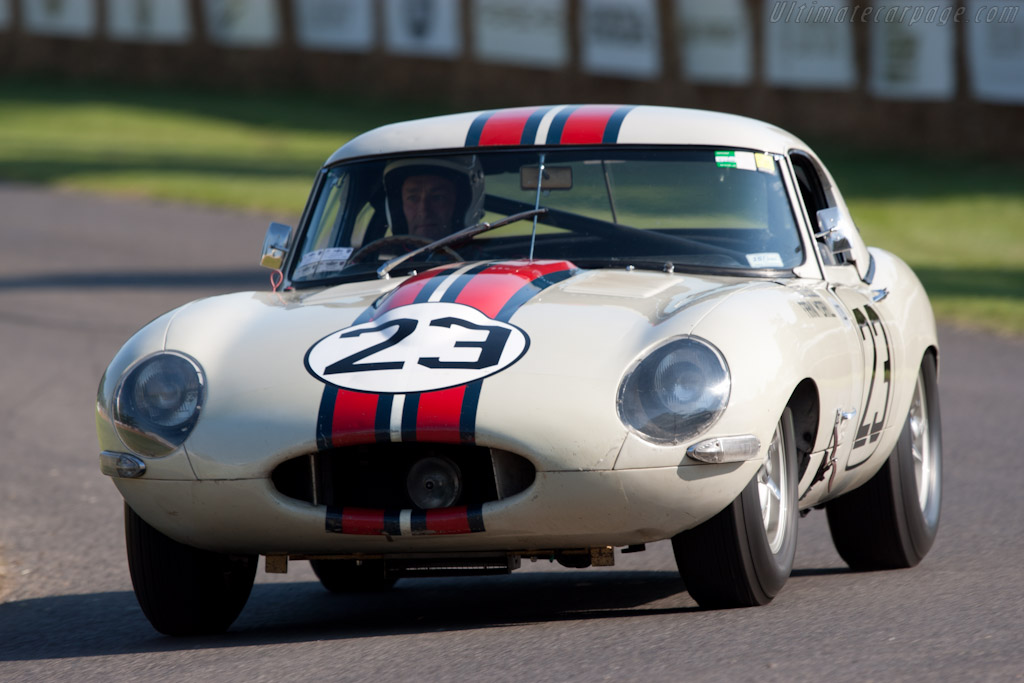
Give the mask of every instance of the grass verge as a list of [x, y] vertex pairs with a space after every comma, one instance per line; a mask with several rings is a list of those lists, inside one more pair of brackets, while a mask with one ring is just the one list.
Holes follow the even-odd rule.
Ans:
[[[285, 219], [299, 215], [316, 169], [331, 152], [359, 132], [389, 122], [445, 112], [441, 105], [291, 93], [263, 95], [27, 80], [0, 80], [0, 178], [111, 194], [139, 196], [276, 214]], [[1021, 335], [1024, 329], [1024, 163], [918, 153], [855, 149], [823, 141], [814, 145], [835, 176], [868, 243], [896, 252], [914, 268], [930, 293], [937, 314], [943, 321]]]

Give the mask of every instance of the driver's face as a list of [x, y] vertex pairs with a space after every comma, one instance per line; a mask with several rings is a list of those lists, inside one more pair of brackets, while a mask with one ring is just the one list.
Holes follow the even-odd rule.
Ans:
[[432, 175], [418, 175], [407, 178], [403, 183], [401, 193], [403, 210], [407, 221], [409, 234], [435, 240], [450, 234], [456, 196], [455, 183], [445, 178]]

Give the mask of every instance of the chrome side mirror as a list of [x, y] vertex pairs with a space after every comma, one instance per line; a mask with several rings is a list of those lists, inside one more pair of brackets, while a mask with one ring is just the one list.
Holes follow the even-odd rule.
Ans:
[[261, 266], [275, 270], [280, 269], [288, 252], [288, 244], [292, 230], [291, 226], [271, 221], [267, 231], [262, 250], [262, 254], [259, 262]]
[[814, 235], [816, 239], [823, 239], [829, 253], [837, 263], [852, 262], [851, 256], [853, 249], [849, 235], [850, 226], [843, 213], [838, 207], [830, 207], [817, 211], [817, 217], [819, 231]]
[[814, 236], [822, 247], [825, 265], [853, 265], [862, 281], [870, 283], [873, 271], [872, 257], [849, 213], [845, 206], [836, 206], [817, 211], [818, 231]]

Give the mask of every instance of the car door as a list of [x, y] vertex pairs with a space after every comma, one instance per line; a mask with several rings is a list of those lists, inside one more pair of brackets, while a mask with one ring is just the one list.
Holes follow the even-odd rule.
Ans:
[[843, 282], [841, 274], [827, 272], [836, 269], [849, 269], [849, 266], [830, 266], [825, 269], [830, 279], [829, 288], [852, 316], [858, 341], [861, 347], [864, 371], [862, 397], [854, 422], [856, 429], [852, 435], [853, 441], [845, 463], [845, 470], [853, 469], [863, 464], [875, 453], [878, 441], [887, 423], [892, 403], [892, 385], [894, 365], [893, 343], [888, 322], [883, 317], [882, 310], [864, 287]]
[[[870, 268], [859, 268], [846, 257], [830, 253], [825, 244], [820, 247], [827, 290], [845, 316], [845, 328], [855, 341], [854, 347], [860, 349], [861, 376], [852, 380], [860, 385], [853, 387], [854, 405], [851, 410], [840, 407], [840, 445], [836, 453], [836, 467], [846, 470], [855, 469], [867, 462], [876, 451], [880, 437], [888, 421], [893, 399], [892, 385], [895, 361], [889, 314], [883, 303], [884, 292], [873, 291], [861, 275], [862, 270], [870, 273]], [[811, 226], [817, 226], [817, 212], [843, 203], [827, 175], [810, 156], [799, 152], [791, 152], [790, 157], [800, 192]]]

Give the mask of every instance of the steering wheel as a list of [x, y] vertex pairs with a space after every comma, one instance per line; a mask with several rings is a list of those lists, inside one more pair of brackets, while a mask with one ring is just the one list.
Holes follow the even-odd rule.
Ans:
[[[371, 257], [377, 256], [378, 260], [386, 260], [429, 244], [436, 240], [414, 235], [391, 235], [372, 241], [361, 247], [350, 256], [349, 263], [360, 263], [371, 259]], [[432, 253], [443, 253], [455, 261], [461, 261], [465, 260], [460, 254], [450, 247], [445, 246]]]

